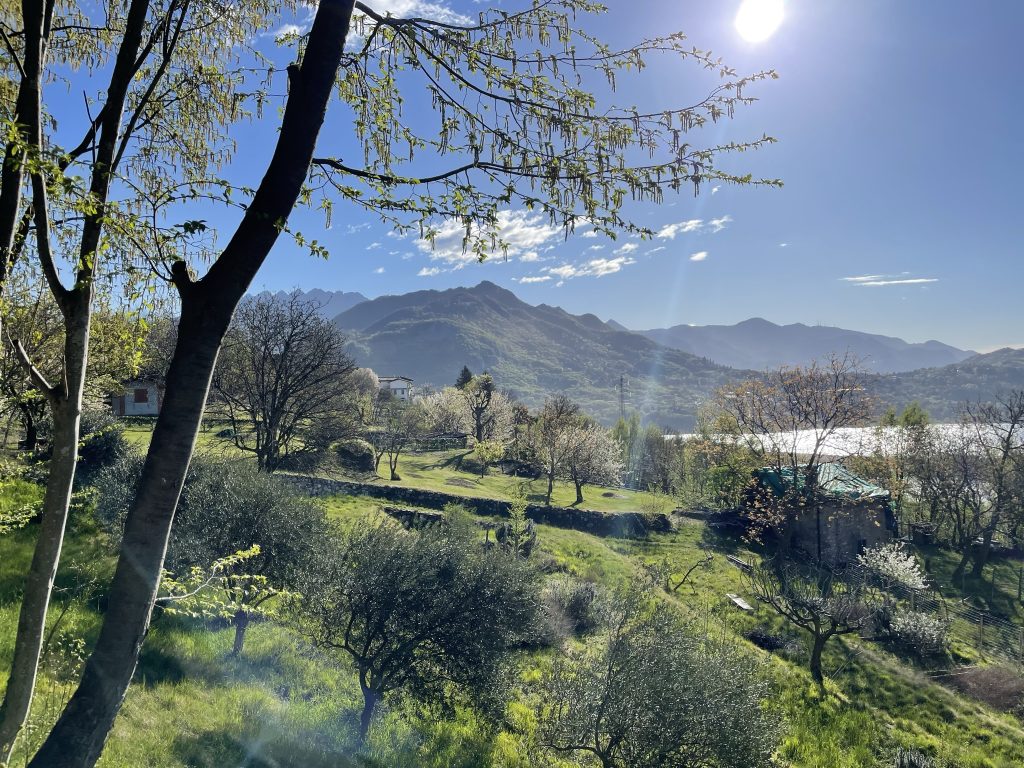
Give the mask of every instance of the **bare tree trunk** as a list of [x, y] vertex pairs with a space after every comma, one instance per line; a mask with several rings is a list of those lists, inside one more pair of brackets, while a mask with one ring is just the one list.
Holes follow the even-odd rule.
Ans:
[[167, 377], [165, 396], [133, 503], [126, 519], [120, 554], [108, 598], [109, 606], [93, 653], [87, 661], [80, 684], [29, 768], [92, 768], [100, 754], [128, 688], [149, 623], [177, 502], [194, 447], [219, 348], [235, 308], [277, 239], [302, 189], [334, 85], [355, 0], [320, 0], [301, 65], [289, 67], [290, 92], [272, 161], [235, 235], [202, 281], [192, 282], [182, 261], [173, 265], [174, 280], [183, 298], [178, 341]]
[[548, 484], [546, 496], [546, 505], [550, 507], [553, 493], [553, 485], [555, 470], [553, 462], [549, 467], [547, 472], [548, 480]]
[[6, 764], [29, 715], [45, 633], [46, 617], [60, 558], [76, 469], [82, 399], [88, 350], [91, 291], [75, 293], [69, 304], [68, 334], [65, 345], [67, 391], [53, 397], [53, 450], [43, 503], [41, 523], [21, 605], [11, 670], [0, 711], [0, 764]]
[[810, 669], [812, 678], [817, 685], [822, 693], [825, 693], [824, 679], [822, 669], [822, 656], [823, 650], [828, 639], [828, 635], [820, 635], [816, 634], [813, 641], [810, 659]]
[[582, 490], [583, 484], [578, 480], [574, 480], [575, 487], [576, 491], [576, 504], [582, 504], [584, 501]]
[[972, 549], [973, 545], [968, 544], [965, 550], [962, 554], [961, 559], [951, 576], [951, 580], [954, 584], [958, 581], [962, 581], [966, 568], [972, 557]]

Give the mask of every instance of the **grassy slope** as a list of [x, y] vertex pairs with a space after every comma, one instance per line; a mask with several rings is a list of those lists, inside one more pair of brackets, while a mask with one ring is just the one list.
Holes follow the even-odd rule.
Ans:
[[[532, 480], [507, 476], [492, 468], [483, 478], [478, 473], [461, 471], [456, 468], [459, 458], [470, 455], [467, 451], [413, 453], [400, 457], [398, 470], [401, 480], [393, 482], [381, 479], [381, 483], [443, 492], [478, 498], [505, 499], [520, 489], [531, 503], [544, 503], [547, 487], [547, 479]], [[638, 511], [645, 495], [621, 488], [613, 489], [585, 486], [583, 490], [584, 502], [581, 507], [605, 512]], [[569, 506], [575, 503], [575, 489], [571, 483], [556, 481], [552, 501], [554, 505]], [[386, 474], [388, 468], [382, 463], [382, 471]]]
[[[107, 768], [222, 766], [346, 766], [345, 737], [352, 731], [359, 696], [346, 663], [318, 657], [295, 634], [269, 623], [252, 628], [243, 659], [229, 659], [231, 631], [211, 629], [165, 617], [157, 621], [147, 641], [139, 672], [101, 764]], [[872, 644], [855, 640], [830, 646], [825, 668], [833, 674], [828, 701], [819, 701], [798, 651], [785, 655], [762, 654], [780, 687], [778, 702], [787, 715], [787, 734], [779, 752], [784, 764], [809, 768], [874, 766], [898, 744], [922, 747], [953, 765], [969, 768], [1007, 768], [1024, 764], [1024, 734], [1020, 722], [952, 693]], [[381, 766], [525, 766], [528, 737], [505, 732], [489, 737], [468, 712], [459, 712], [453, 721], [421, 716], [407, 710], [388, 712], [376, 734], [373, 751]], [[693, 522], [677, 532], [641, 541], [602, 539], [578, 532], [540, 526], [541, 550], [569, 572], [610, 585], [626, 583], [642, 564], [668, 559], [680, 570], [699, 559], [705, 546], [750, 558], [757, 555]], [[791, 631], [761, 607], [756, 616], [744, 615], [723, 597], [726, 592], [745, 592], [739, 571], [718, 553], [710, 568], [698, 570], [693, 586], [685, 585], [674, 598], [696, 621], [733, 636], [759, 623], [781, 632]], [[5, 669], [11, 654], [19, 581], [30, 556], [32, 530], [0, 538], [0, 663]], [[85, 563], [100, 578], [107, 576], [112, 561], [97, 532], [80, 525], [71, 538], [65, 563]], [[54, 679], [52, 657], [36, 712], [38, 725], [53, 718], [71, 682]], [[370, 500], [346, 497], [327, 501], [331, 515], [353, 523], [377, 506]], [[65, 620], [65, 628], [92, 638], [99, 620], [90, 606], [77, 606]], [[511, 709], [511, 718], [529, 730], [533, 714], [519, 704]], [[528, 680], [546, 660], [540, 653], [523, 674]], [[69, 587], [75, 579], [65, 566], [59, 584]]]

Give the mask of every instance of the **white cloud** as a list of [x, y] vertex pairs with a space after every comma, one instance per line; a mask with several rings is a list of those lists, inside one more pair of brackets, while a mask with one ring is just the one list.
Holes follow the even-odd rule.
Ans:
[[692, 254], [689, 258], [689, 260], [695, 262], [699, 262], [703, 261], [707, 259], [709, 255], [707, 251], [701, 251]]
[[780, 248], [784, 248], [788, 247], [788, 243], [784, 242], [782, 243], [780, 243], [779, 246]]
[[875, 281], [883, 279], [887, 276], [884, 275], [861, 275], [863, 276], [842, 277], [841, 280], [848, 282], [858, 283], [870, 281]]
[[[362, 230], [370, 228], [371, 224], [368, 222], [364, 222], [359, 224], [350, 224], [346, 226], [346, 234], [354, 234]], [[390, 231], [388, 234], [391, 235]]]
[[714, 234], [723, 230], [734, 219], [727, 214], [719, 218], [709, 220], [705, 223], [703, 219], [692, 219], [663, 226], [655, 235], [661, 239], [674, 239], [677, 235], [698, 232]]
[[527, 251], [520, 256], [519, 260], [523, 262], [535, 262], [540, 260], [539, 254], [535, 251]]
[[558, 267], [548, 267], [545, 271], [564, 280], [581, 277], [601, 277], [619, 272], [624, 267], [635, 263], [635, 259], [625, 256], [620, 256], [610, 259], [603, 258], [595, 259], [577, 265], [565, 264]]
[[912, 278], [910, 279], [899, 279], [885, 280], [865, 281], [857, 283], [858, 286], [871, 287], [875, 287], [899, 285], [913, 285], [926, 284], [938, 282], [938, 278]]
[[657, 234], [657, 237], [663, 239], [674, 239], [677, 234], [699, 231], [703, 224], [703, 219], [693, 219], [664, 226]]
[[378, 249], [382, 247], [382, 243], [376, 241], [368, 245], [366, 250], [374, 250]]
[[[532, 252], [564, 233], [560, 226], [551, 224], [547, 217], [522, 210], [498, 212], [498, 237], [507, 247], [508, 257], [513, 258]], [[416, 239], [417, 248], [434, 260], [444, 261], [458, 269], [478, 260], [475, 254], [464, 250], [465, 226], [459, 221], [450, 218], [437, 227], [433, 247], [428, 239]], [[499, 257], [505, 254], [497, 247], [493, 255]]]
[[711, 192], [712, 195], [717, 194], [720, 189], [720, 186], [716, 186], [712, 187]]
[[428, 277], [435, 276], [441, 273], [442, 269], [435, 267], [422, 267], [416, 276], [423, 277]]
[[303, 34], [309, 29], [308, 25], [301, 26], [293, 23], [289, 23], [281, 26], [274, 33], [274, 37], [279, 38], [291, 35], [296, 35]]
[[384, 274], [386, 270], [385, 269], [384, 267], [379, 267], [374, 270], [374, 274]]
[[526, 284], [539, 283], [551, 280], [553, 278], [549, 275], [542, 276], [528, 276], [517, 279], [520, 284]]
[[719, 232], [725, 228], [727, 224], [733, 222], [733, 218], [727, 214], [722, 217], [717, 219], [713, 219], [709, 221], [708, 225], [711, 229], [712, 234]]
[[613, 252], [618, 255], [625, 254], [629, 254], [639, 249], [639, 245], [635, 243], [625, 243], [619, 248]]
[[594, 245], [589, 247], [587, 250], [590, 251], [599, 251], [604, 249], [606, 245]]
[[909, 274], [905, 272], [898, 276], [890, 275], [865, 275], [845, 277], [840, 280], [851, 283], [857, 286], [868, 287], [881, 287], [899, 285], [918, 285], [934, 283], [939, 281], [938, 278], [910, 278], [902, 276]]
[[646, 251], [646, 255], [652, 255], [662, 251], [666, 250], [666, 246], [659, 246]]
[[598, 238], [598, 232], [592, 230], [588, 230], [579, 235], [584, 238]]
[[412, 16], [423, 17], [446, 23], [457, 24], [468, 24], [472, 22], [471, 18], [455, 11], [442, 2], [430, 2], [423, 0], [374, 0], [371, 7], [380, 14], [390, 14], [396, 17], [408, 17]]

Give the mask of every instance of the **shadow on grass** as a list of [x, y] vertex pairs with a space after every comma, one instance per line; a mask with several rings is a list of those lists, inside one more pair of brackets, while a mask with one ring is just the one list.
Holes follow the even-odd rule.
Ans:
[[295, 741], [279, 733], [270, 734], [248, 733], [237, 735], [218, 730], [203, 731], [205, 732], [181, 734], [173, 741], [172, 752], [183, 764], [196, 768], [220, 768], [224, 766], [238, 766], [242, 768], [348, 768], [365, 764], [348, 757], [329, 753]]

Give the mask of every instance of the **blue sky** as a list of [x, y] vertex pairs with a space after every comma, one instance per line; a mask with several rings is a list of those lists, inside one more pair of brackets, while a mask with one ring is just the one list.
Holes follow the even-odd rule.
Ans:
[[[743, 41], [732, 24], [741, 0], [606, 0], [611, 12], [584, 24], [614, 46], [681, 28], [698, 47], [709, 48], [741, 71], [775, 68], [781, 79], [757, 86], [758, 104], [740, 110], [735, 120], [700, 137], [701, 143], [771, 134], [780, 143], [740, 158], [736, 168], [785, 181], [784, 189], [705, 187], [696, 199], [689, 190], [630, 212], [661, 235], [648, 242], [562, 235], [520, 210], [505, 213], [512, 257], [483, 264], [466, 263], [453, 237], [433, 251], [412, 237], [401, 238], [360, 211], [339, 206], [327, 231], [321, 216], [299, 211], [292, 223], [330, 248], [330, 259], [317, 261], [283, 238], [256, 279], [254, 290], [317, 287], [376, 295], [474, 284], [486, 278], [509, 288], [530, 303], [557, 304], [574, 313], [591, 312], [637, 329], [685, 323], [733, 323], [757, 315], [779, 323], [820, 323], [900, 336], [912, 341], [933, 339], [981, 350], [1024, 345], [1022, 229], [1017, 177], [1024, 168], [1024, 88], [1020, 75], [1024, 4], [1017, 1], [891, 0], [785, 0], [786, 19], [773, 37], [757, 44]], [[652, 66], [614, 97], [620, 103], [659, 106], [687, 103], [707, 82], [690, 66]], [[269, 109], [263, 123], [246, 129], [241, 137], [246, 166], [259, 169], [271, 150], [275, 116]], [[349, 117], [337, 103], [320, 146], [325, 154]], [[432, 0], [455, 12], [475, 13], [485, 2]], [[418, 11], [428, 4], [422, 0], [385, 0], [371, 5]], [[227, 232], [231, 219], [212, 212], [209, 219]]]

